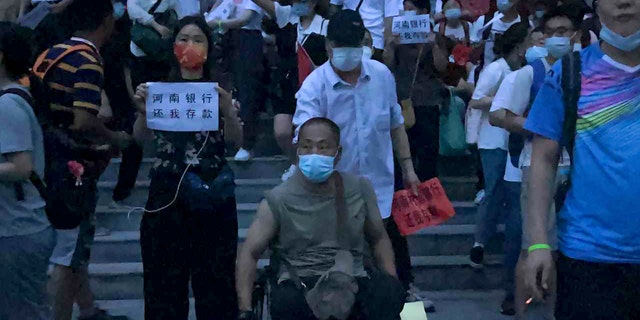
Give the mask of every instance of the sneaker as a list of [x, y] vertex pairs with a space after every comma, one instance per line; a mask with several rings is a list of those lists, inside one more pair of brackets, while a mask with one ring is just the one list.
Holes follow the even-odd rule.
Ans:
[[247, 162], [251, 160], [252, 156], [251, 152], [242, 148], [240, 148], [234, 157], [234, 160], [238, 162]]
[[479, 205], [483, 200], [485, 196], [485, 189], [478, 191], [474, 200], [474, 203], [477, 205]]
[[419, 301], [423, 303], [423, 305], [425, 312], [430, 313], [436, 312], [435, 311], [435, 306], [433, 302], [424, 296], [422, 294], [418, 288], [416, 288], [412, 283], [408, 291], [407, 290], [406, 301], [404, 301], [408, 303], [413, 302], [417, 302]]
[[501, 305], [500, 313], [507, 316], [514, 316], [515, 314], [515, 300], [513, 294], [507, 294]]
[[292, 165], [283, 173], [282, 178], [283, 183], [285, 181], [286, 181], [292, 177], [295, 173], [297, 169], [297, 167], [296, 165]]
[[109, 204], [109, 208], [111, 209], [118, 210], [130, 210], [134, 208], [135, 206], [128, 203], [125, 198], [125, 200], [119, 201], [111, 200], [113, 201]]
[[474, 245], [472, 249], [470, 251], [470, 263], [471, 267], [476, 268], [482, 268], [484, 260], [484, 248], [480, 245]]
[[127, 320], [130, 319], [126, 316], [112, 316], [108, 314], [105, 310], [100, 309], [96, 309], [96, 313], [92, 316], [90, 317], [78, 317], [78, 320]]
[[95, 230], [95, 237], [105, 237], [110, 235], [111, 233], [112, 232], [108, 229], [104, 227], [96, 227]]

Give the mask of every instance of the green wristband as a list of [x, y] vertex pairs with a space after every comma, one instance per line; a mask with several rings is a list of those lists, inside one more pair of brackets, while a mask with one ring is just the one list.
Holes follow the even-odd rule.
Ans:
[[528, 252], [530, 253], [537, 250], [551, 250], [551, 246], [547, 244], [534, 244], [528, 248]]

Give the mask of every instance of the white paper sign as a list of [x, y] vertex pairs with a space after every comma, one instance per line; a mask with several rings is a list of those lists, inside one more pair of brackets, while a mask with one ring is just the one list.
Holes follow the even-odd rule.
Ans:
[[147, 125], [149, 129], [177, 132], [217, 131], [219, 128], [219, 98], [218, 93], [215, 89], [219, 85], [216, 83], [148, 83], [148, 94], [146, 103]]
[[399, 44], [404, 44], [427, 43], [429, 34], [431, 32], [430, 19], [428, 14], [423, 15], [406, 16], [398, 16], [393, 18], [392, 33], [400, 36]]

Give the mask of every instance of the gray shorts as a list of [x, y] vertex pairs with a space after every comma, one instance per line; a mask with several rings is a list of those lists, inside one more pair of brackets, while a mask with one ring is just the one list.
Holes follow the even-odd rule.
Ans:
[[[521, 206], [523, 230], [522, 243], [522, 249], [527, 250], [530, 246], [534, 244], [527, 230], [529, 230], [528, 224], [529, 224], [527, 211], [528, 209], [528, 196], [530, 181], [530, 167], [522, 167], [522, 173]], [[548, 243], [554, 251], [558, 249], [558, 247], [556, 213], [555, 202], [552, 200], [547, 216], [547, 225]], [[561, 177], [559, 173], [558, 173], [556, 181], [556, 188], [553, 188], [552, 193], [552, 199], [553, 199]], [[560, 173], [565, 168], [559, 168]]]
[[94, 214], [83, 220], [79, 226], [73, 229], [65, 230], [56, 230], [57, 242], [50, 259], [51, 263], [76, 269], [84, 268], [88, 267], [91, 249], [94, 241], [95, 227]]
[[0, 238], [0, 320], [18, 320], [29, 319], [37, 320], [50, 319], [49, 309], [47, 305], [46, 289], [48, 261], [54, 244], [54, 233], [52, 227], [31, 235]]

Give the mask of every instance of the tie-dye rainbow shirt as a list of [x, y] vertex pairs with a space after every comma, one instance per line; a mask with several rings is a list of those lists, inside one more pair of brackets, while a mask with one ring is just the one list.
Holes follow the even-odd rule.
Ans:
[[[573, 161], [572, 186], [564, 206], [558, 217], [559, 247], [562, 253], [571, 258], [593, 262], [618, 263], [640, 263], [640, 66], [632, 68], [616, 62], [602, 52], [599, 43], [582, 50], [582, 89], [578, 109], [577, 135]], [[534, 103], [525, 126], [526, 130], [556, 141], [563, 141], [562, 132], [565, 109], [561, 84], [562, 63], [556, 63], [550, 72]]]

